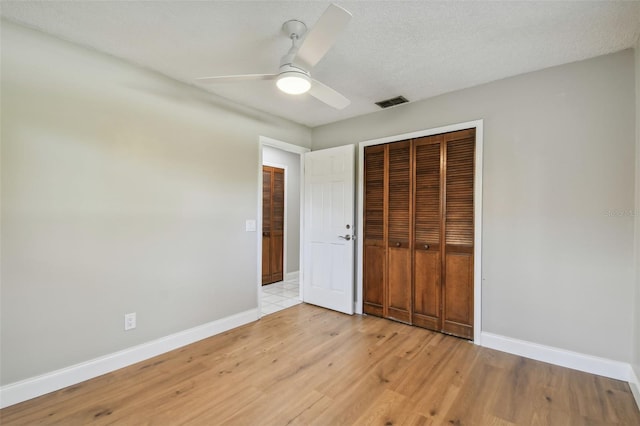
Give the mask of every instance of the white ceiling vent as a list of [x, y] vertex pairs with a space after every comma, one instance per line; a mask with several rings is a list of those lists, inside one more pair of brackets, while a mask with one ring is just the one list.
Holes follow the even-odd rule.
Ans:
[[377, 102], [375, 104], [384, 109], [385, 108], [391, 107], [397, 105], [409, 102], [405, 97], [401, 96], [396, 97], [385, 100]]

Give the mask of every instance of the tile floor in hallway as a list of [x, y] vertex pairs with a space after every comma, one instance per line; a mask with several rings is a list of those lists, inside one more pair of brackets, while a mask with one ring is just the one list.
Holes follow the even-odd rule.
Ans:
[[295, 278], [262, 286], [261, 307], [262, 315], [267, 315], [301, 303], [299, 296], [299, 282], [297, 277]]

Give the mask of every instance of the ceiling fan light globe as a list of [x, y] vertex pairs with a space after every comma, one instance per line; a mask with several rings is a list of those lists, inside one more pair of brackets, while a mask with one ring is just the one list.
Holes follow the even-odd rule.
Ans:
[[297, 72], [282, 72], [279, 76], [276, 82], [277, 87], [283, 92], [288, 94], [295, 95], [306, 93], [311, 87], [311, 82], [308, 76], [304, 74]]

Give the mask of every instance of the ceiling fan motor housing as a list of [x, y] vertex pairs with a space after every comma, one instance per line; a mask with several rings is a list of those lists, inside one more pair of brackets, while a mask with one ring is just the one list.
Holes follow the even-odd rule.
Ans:
[[284, 63], [280, 66], [279, 71], [279, 75], [281, 75], [285, 73], [292, 73], [301, 74], [307, 77], [310, 77], [310, 73], [307, 71], [290, 63]]

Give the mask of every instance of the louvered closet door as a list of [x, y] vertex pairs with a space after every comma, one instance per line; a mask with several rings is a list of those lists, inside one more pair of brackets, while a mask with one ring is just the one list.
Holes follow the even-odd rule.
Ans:
[[413, 301], [413, 323], [418, 326], [438, 331], [442, 330], [441, 317], [441, 279], [442, 259], [441, 255], [442, 217], [441, 177], [443, 140], [442, 134], [418, 139], [414, 141], [415, 175], [414, 232], [414, 278]]
[[369, 314], [383, 317], [384, 295], [384, 284], [386, 273], [385, 229], [384, 225], [385, 207], [385, 145], [366, 147], [364, 151], [364, 210], [363, 263], [363, 312]]
[[445, 205], [445, 265], [443, 295], [443, 332], [470, 339], [473, 338], [473, 296], [474, 200], [473, 196], [474, 178], [475, 129], [444, 134], [446, 166], [445, 189], [446, 198]]
[[411, 299], [412, 277], [411, 259], [412, 209], [412, 178], [411, 141], [395, 142], [388, 145], [388, 177], [387, 181], [388, 205], [387, 231], [388, 235], [387, 264], [387, 311], [385, 316], [399, 321], [411, 323]]
[[285, 183], [284, 170], [276, 167], [263, 166], [263, 192], [262, 263], [262, 285], [283, 280], [284, 218], [284, 197]]

